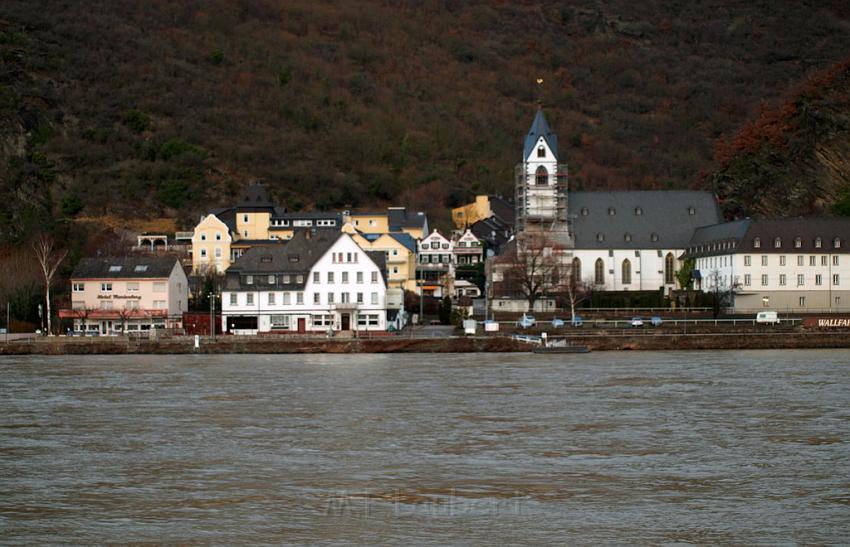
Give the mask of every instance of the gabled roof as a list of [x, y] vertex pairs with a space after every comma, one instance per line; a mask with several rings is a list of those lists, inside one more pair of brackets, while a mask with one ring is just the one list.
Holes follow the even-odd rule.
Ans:
[[175, 265], [179, 263], [177, 257], [147, 257], [136, 256], [128, 257], [83, 258], [73, 270], [72, 279], [100, 279], [123, 278], [168, 278], [174, 269]]
[[568, 194], [568, 203], [576, 249], [685, 249], [696, 228], [721, 222], [722, 218], [713, 193], [701, 191], [622, 191], [618, 192], [576, 192]]
[[284, 241], [270, 241], [266, 244], [252, 247], [248, 250], [228, 268], [228, 272], [232, 271], [248, 274], [258, 273], [289, 272], [309, 272], [315, 263], [333, 244], [342, 235], [339, 231], [332, 229], [317, 229], [313, 230], [297, 230], [292, 239]]
[[515, 221], [515, 206], [500, 196], [490, 195], [488, 198], [492, 215], [498, 217], [502, 222], [513, 225]]
[[236, 207], [239, 210], [270, 209], [274, 210], [275, 208], [270, 199], [267, 190], [263, 184], [255, 182], [251, 184], [244, 190]]
[[390, 207], [387, 212], [389, 231], [394, 232], [400, 231], [404, 228], [421, 228], [426, 229], [427, 223], [427, 215], [423, 212], [409, 212], [403, 207]]
[[525, 138], [524, 147], [523, 162], [527, 159], [535, 148], [539, 138], [543, 137], [553, 154], [558, 158], [558, 144], [557, 137], [550, 128], [543, 112], [542, 107], [539, 107], [536, 114], [529, 131]]
[[388, 235], [400, 243], [406, 248], [410, 251], [414, 253], [416, 252], [416, 240], [409, 234], [402, 232], [391, 232], [386, 235]]

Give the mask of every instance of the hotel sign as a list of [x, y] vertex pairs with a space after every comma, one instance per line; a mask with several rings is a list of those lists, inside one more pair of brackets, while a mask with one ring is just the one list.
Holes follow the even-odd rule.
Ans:
[[823, 328], [841, 328], [850, 329], [850, 317], [839, 317], [837, 318], [806, 318], [804, 321], [804, 326], [808, 327]]
[[120, 295], [117, 294], [113, 295], [99, 295], [96, 297], [100, 300], [108, 300], [113, 298], [116, 299], [132, 299], [141, 300], [141, 296], [137, 295]]

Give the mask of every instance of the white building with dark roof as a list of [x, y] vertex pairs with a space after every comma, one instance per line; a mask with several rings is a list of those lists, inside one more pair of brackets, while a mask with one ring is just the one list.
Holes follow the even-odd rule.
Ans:
[[288, 333], [326, 333], [330, 331], [381, 331], [387, 328], [386, 298], [387, 284], [385, 256], [383, 252], [362, 251], [349, 234], [330, 229], [323, 230], [310, 229], [297, 231], [291, 240], [283, 242], [272, 242], [250, 248], [227, 270], [222, 295], [223, 331], [238, 334], [252, 334], [269, 332]]
[[695, 287], [706, 292], [718, 292], [729, 296], [727, 302], [736, 312], [748, 312], [764, 310], [803, 312], [850, 312], [850, 218], [796, 218], [763, 220], [748, 219], [697, 228], [687, 245], [683, 258], [694, 260], [694, 273]]
[[680, 258], [697, 227], [721, 222], [722, 216], [712, 193], [699, 191], [619, 191], [615, 192], [574, 192], [570, 194], [570, 213], [574, 236], [573, 267], [578, 279], [598, 290], [614, 291], [676, 289], [675, 273], [681, 266]]

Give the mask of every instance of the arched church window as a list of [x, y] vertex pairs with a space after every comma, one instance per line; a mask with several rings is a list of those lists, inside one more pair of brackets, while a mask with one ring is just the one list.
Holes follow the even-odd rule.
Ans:
[[543, 146], [539, 146], [537, 150], [537, 157], [540, 158], [545, 158], [546, 154], [545, 149]]
[[675, 263], [674, 260], [674, 256], [672, 252], [671, 252], [666, 255], [665, 260], [664, 270], [665, 284], [674, 284], [674, 267]]
[[540, 166], [536, 171], [535, 179], [536, 185], [548, 185], [548, 172], [544, 166]]
[[575, 257], [572, 262], [571, 276], [574, 284], [578, 284], [581, 283], [582, 276], [581, 271], [581, 260], [577, 257]]
[[598, 258], [595, 263], [594, 282], [597, 285], [605, 285], [604, 267], [604, 263], [602, 259]]
[[631, 264], [628, 259], [624, 259], [622, 265], [622, 284], [631, 284]]

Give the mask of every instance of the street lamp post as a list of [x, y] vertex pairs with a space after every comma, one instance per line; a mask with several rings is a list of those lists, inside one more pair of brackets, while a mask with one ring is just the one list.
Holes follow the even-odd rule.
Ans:
[[209, 293], [210, 301], [210, 323], [209, 321], [210, 329], [210, 337], [211, 341], [215, 342], [215, 291]]

